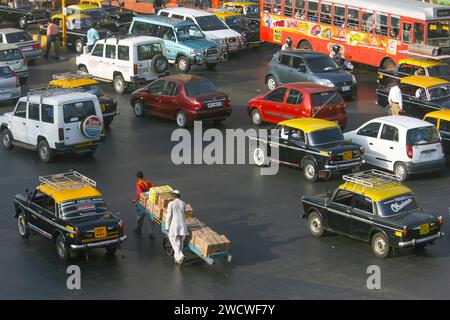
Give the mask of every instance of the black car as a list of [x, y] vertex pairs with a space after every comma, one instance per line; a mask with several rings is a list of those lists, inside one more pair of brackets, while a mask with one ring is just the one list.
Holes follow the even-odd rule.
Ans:
[[49, 11], [45, 8], [40, 8], [33, 4], [27, 0], [0, 0], [0, 22], [8, 22], [17, 24], [21, 29], [25, 29], [29, 24], [38, 24], [45, 23], [49, 16]]
[[95, 248], [106, 248], [107, 252], [113, 254], [127, 237], [124, 233], [124, 222], [116, 215], [109, 211], [100, 192], [95, 188], [96, 182], [74, 171], [65, 173], [40, 177], [40, 185], [32, 192], [26, 191], [26, 195], [19, 194], [14, 197], [15, 217], [18, 222], [19, 233], [23, 239], [27, 239], [32, 231], [50, 240], [55, 244], [58, 257], [64, 261], [68, 260], [73, 252]]
[[312, 196], [302, 196], [302, 203], [304, 211], [303, 218], [307, 220], [309, 232], [316, 237], [321, 237], [327, 231], [371, 243], [374, 254], [380, 258], [385, 258], [396, 249], [416, 247], [420, 249], [445, 235], [440, 231], [443, 224], [442, 216], [437, 217], [420, 209], [415, 196], [409, 188], [400, 184], [396, 176], [377, 170], [372, 170], [343, 176], [345, 183], [338, 187], [334, 192]]
[[[112, 5], [112, 0], [109, 4], [105, 4], [101, 1], [93, 0], [81, 0], [78, 5], [74, 5], [68, 6], [65, 13], [69, 15], [74, 14], [82, 14], [91, 16], [94, 19], [98, 21], [108, 19], [112, 20], [116, 27], [121, 27], [126, 26], [127, 28], [131, 24], [133, 17], [137, 14], [132, 11], [123, 8], [123, 4], [117, 3], [120, 5], [116, 6]], [[86, 5], [91, 8], [85, 8]]]
[[249, 27], [243, 15], [231, 15], [224, 18], [224, 22], [232, 29], [241, 34], [244, 38], [246, 42], [246, 47], [252, 47], [256, 46], [260, 44], [260, 33], [259, 29]]
[[360, 166], [364, 163], [363, 156], [363, 150], [359, 145], [345, 140], [338, 124], [333, 122], [316, 118], [300, 118], [280, 122], [277, 126], [277, 137], [270, 134], [265, 138], [261, 136], [250, 138], [257, 141], [252, 148], [252, 154], [255, 164], [262, 166], [268, 165], [272, 161], [303, 169], [304, 176], [309, 181], [317, 181], [319, 178], [328, 179], [333, 171], [359, 170]]

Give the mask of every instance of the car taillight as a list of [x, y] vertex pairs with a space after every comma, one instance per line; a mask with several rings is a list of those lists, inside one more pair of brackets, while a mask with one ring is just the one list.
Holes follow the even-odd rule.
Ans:
[[315, 106], [312, 108], [312, 112], [311, 117], [314, 117], [320, 109], [320, 108], [319, 106]]
[[225, 101], [225, 107], [231, 107], [231, 100], [228, 96]]
[[137, 75], [138, 73], [138, 66], [139, 65], [135, 64], [134, 63], [133, 68], [134, 75]]
[[439, 216], [438, 219], [440, 226], [442, 226], [444, 222], [443, 217], [441, 216]]
[[35, 50], [40, 48], [40, 44], [33, 44], [33, 49]]
[[119, 224], [118, 222], [122, 235], [124, 232], [125, 224], [122, 219], [121, 221], [120, 219]]
[[59, 141], [63, 141], [64, 139], [64, 130], [63, 128], [59, 128], [58, 131], [58, 133]]
[[196, 110], [202, 109], [202, 105], [199, 101], [195, 100], [194, 102], [193, 100], [193, 105]]
[[403, 229], [403, 236], [406, 237], [408, 233], [408, 229], [407, 226], [404, 226]]
[[406, 145], [406, 151], [407, 155], [411, 160], [413, 157], [413, 147], [409, 145]]
[[331, 161], [333, 160], [333, 153], [330, 151], [328, 154], [328, 160]]

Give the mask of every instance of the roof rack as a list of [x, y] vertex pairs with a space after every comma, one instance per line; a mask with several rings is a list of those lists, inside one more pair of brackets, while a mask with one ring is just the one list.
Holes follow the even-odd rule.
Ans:
[[78, 70], [77, 71], [73, 71], [56, 74], [55, 74], [51, 77], [55, 80], [63, 80], [65, 81], [70, 80], [75, 80], [89, 78], [93, 78], [91, 75], [85, 72]]
[[27, 96], [27, 101], [29, 101], [30, 96], [35, 95], [40, 97], [41, 103], [42, 103], [43, 98], [53, 96], [63, 95], [72, 93], [77, 92], [81, 92], [83, 91], [79, 88], [70, 88], [50, 87], [44, 87], [40, 88], [32, 88], [28, 91]]
[[343, 179], [347, 185], [348, 181], [354, 183], [354, 188], [356, 185], [360, 185], [364, 187], [373, 188], [378, 188], [383, 185], [390, 183], [396, 183], [400, 184], [401, 180], [398, 176], [379, 170], [374, 169], [360, 172], [354, 174], [344, 175]]
[[76, 171], [71, 171], [64, 173], [45, 176], [40, 176], [39, 181], [43, 184], [47, 185], [54, 189], [59, 191], [79, 189], [88, 186], [92, 187], [96, 187], [96, 182], [93, 180], [83, 175]]

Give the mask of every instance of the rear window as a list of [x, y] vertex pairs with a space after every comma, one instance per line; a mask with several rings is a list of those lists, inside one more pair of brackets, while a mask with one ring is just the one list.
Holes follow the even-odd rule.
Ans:
[[318, 107], [328, 104], [337, 104], [343, 101], [342, 100], [342, 99], [338, 93], [333, 91], [327, 91], [329, 92], [325, 92], [313, 94], [311, 96], [313, 106], [320, 106]]
[[415, 197], [412, 193], [403, 195], [387, 199], [387, 200], [380, 201], [377, 205], [378, 212], [380, 216], [386, 217], [393, 216], [411, 211], [418, 209], [418, 205]]
[[5, 36], [7, 40], [7, 43], [18, 43], [32, 40], [31, 36], [26, 32], [18, 32], [14, 33], [6, 34]]
[[407, 145], [414, 146], [415, 146], [438, 143], [440, 142], [440, 137], [437, 130], [434, 126], [426, 126], [428, 127], [424, 127], [412, 129], [408, 130], [407, 135]]
[[339, 142], [344, 140], [344, 137], [340, 128], [336, 127], [337, 128], [333, 128], [315, 131], [309, 134], [309, 139], [310, 145], [321, 145], [330, 143]]
[[6, 66], [2, 66], [4, 67], [0, 67], [0, 78], [9, 78], [13, 76], [13, 72], [10, 67]]
[[204, 94], [209, 94], [217, 91], [217, 89], [213, 82], [206, 80], [205, 81], [201, 81], [193, 82], [185, 84], [185, 89], [188, 96], [192, 97], [206, 95]]
[[146, 44], [142, 44], [137, 46], [138, 60], [140, 61], [147, 60], [151, 60], [154, 56], [158, 54], [162, 54], [162, 48], [160, 43], [148, 43]]
[[0, 50], [0, 61], [4, 61], [17, 60], [23, 59], [23, 56], [20, 50], [16, 48], [14, 49], [12, 49]]
[[97, 215], [106, 213], [107, 208], [102, 198], [89, 198], [85, 199], [82, 199], [74, 201], [70, 201], [62, 203], [61, 208], [63, 218], [68, 219]]
[[96, 115], [94, 101], [84, 101], [80, 102], [65, 104], [63, 107], [64, 122], [69, 123], [78, 122], [91, 115]]

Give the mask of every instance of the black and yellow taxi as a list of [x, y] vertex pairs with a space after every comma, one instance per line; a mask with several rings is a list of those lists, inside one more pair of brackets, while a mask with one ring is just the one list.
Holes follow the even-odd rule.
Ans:
[[450, 80], [450, 66], [446, 63], [440, 60], [431, 60], [411, 58], [400, 59], [395, 68], [391, 69], [378, 69], [378, 77], [377, 81], [379, 86], [383, 88], [392, 86], [395, 81], [402, 78], [417, 75], [423, 75], [423, 76], [439, 78], [446, 80]]
[[324, 179], [328, 179], [333, 171], [346, 171], [348, 170], [357, 171], [364, 162], [363, 155], [364, 149], [356, 144], [345, 140], [340, 127], [338, 123], [316, 118], [299, 118], [283, 121], [278, 123], [274, 131], [272, 130], [267, 134], [267, 138], [259, 136], [251, 140], [256, 140], [251, 150], [254, 162], [259, 166], [267, 165], [272, 161], [303, 169], [303, 174], [308, 181], [316, 181], [320, 178]]
[[[409, 76], [401, 79], [399, 86], [401, 90], [403, 99], [403, 109], [406, 115], [421, 119], [429, 112], [441, 110], [450, 109], [450, 82], [446, 80], [434, 77], [420, 76]], [[376, 89], [377, 99], [377, 103], [381, 106], [386, 107], [388, 104], [389, 88]]]
[[74, 72], [69, 72], [53, 75], [53, 80], [48, 83], [48, 88], [55, 88], [74, 89], [93, 94], [98, 97], [102, 113], [105, 126], [110, 126], [115, 117], [119, 112], [117, 109], [117, 99], [105, 95], [98, 82], [89, 75], [80, 71], [76, 71]]
[[343, 176], [344, 181], [334, 192], [313, 196], [302, 196], [302, 203], [304, 211], [303, 218], [307, 220], [309, 232], [316, 237], [321, 237], [327, 231], [371, 243], [373, 253], [380, 258], [384, 258], [398, 249], [415, 247], [422, 248], [445, 235], [441, 230], [443, 223], [443, 218], [424, 211], [419, 206], [415, 195], [412, 190], [401, 184], [395, 175], [376, 170], [370, 170]]
[[69, 6], [67, 7], [68, 13], [72, 13], [86, 14], [91, 16], [97, 19], [105, 19], [105, 18], [113, 20], [117, 27], [130, 25], [136, 13], [123, 7], [124, 3], [120, 3], [119, 1], [91, 0], [81, 0], [78, 4]]
[[424, 120], [433, 124], [434, 124], [439, 131], [442, 140], [443, 148], [445, 154], [447, 158], [450, 158], [450, 110], [442, 110], [438, 111], [434, 111], [429, 113], [425, 115]]
[[254, 30], [259, 29], [260, 23], [260, 6], [259, 2], [239, 1], [230, 1], [222, 3], [222, 8], [235, 11], [243, 15], [246, 21], [247, 26]]
[[72, 254], [78, 251], [85, 250], [92, 248], [106, 248], [107, 252], [113, 255], [127, 237], [124, 233], [124, 222], [116, 215], [110, 212], [105, 203], [101, 194], [96, 188], [96, 182], [89, 178], [75, 171], [65, 173], [39, 177], [40, 184], [35, 190], [30, 192], [26, 189], [26, 195], [19, 194], [14, 197], [15, 214], [18, 224], [18, 229], [21, 237], [26, 240], [32, 231], [50, 240], [55, 244], [58, 257], [65, 261], [71, 258]]

